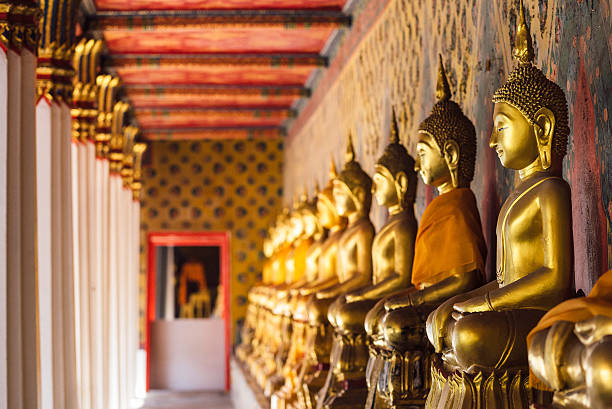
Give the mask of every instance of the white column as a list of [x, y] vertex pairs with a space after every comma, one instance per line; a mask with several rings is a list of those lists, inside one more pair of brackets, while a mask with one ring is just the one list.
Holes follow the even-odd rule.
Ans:
[[77, 380], [77, 402], [80, 408], [82, 396], [81, 392], [82, 388], [82, 381], [81, 377], [82, 371], [82, 337], [81, 306], [82, 302], [81, 287], [81, 262], [80, 260], [81, 256], [79, 243], [80, 241], [80, 225], [79, 185], [79, 171], [78, 164], [79, 148], [80, 142], [72, 140], [70, 146], [71, 162], [70, 173], [71, 181], [72, 224], [72, 250], [73, 274], [74, 314], [75, 342], [75, 372]]
[[130, 246], [129, 237], [131, 194], [131, 189], [122, 186], [120, 197], [121, 198], [120, 217], [120, 222], [119, 248], [120, 252], [119, 287], [119, 340], [120, 398], [120, 405], [121, 409], [127, 409], [129, 403], [127, 374], [128, 350], [128, 304], [130, 265]]
[[118, 295], [118, 274], [119, 266], [118, 251], [119, 225], [118, 209], [120, 204], [121, 180], [120, 176], [115, 174], [110, 174], [110, 181], [109, 210], [109, 269], [108, 273], [109, 281], [109, 295], [108, 293], [109, 306], [108, 310], [109, 316], [109, 353], [108, 357], [109, 365], [108, 377], [109, 381], [109, 391], [108, 396], [109, 398], [108, 409], [119, 409], [119, 347], [118, 343], [119, 337], [119, 322], [118, 318], [119, 310], [117, 305]]
[[109, 267], [110, 259], [109, 247], [110, 227], [110, 203], [109, 199], [110, 191], [109, 168], [109, 163], [107, 159], [98, 159], [100, 173], [101, 203], [101, 241], [99, 242], [102, 256], [102, 328], [102, 335], [103, 343], [102, 352], [104, 357], [102, 370], [103, 376], [102, 383], [102, 408], [110, 408], [110, 348], [110, 286], [109, 275], [110, 271]]
[[94, 157], [94, 177], [95, 195], [94, 199], [95, 231], [94, 243], [95, 259], [95, 277], [96, 289], [94, 302], [96, 311], [94, 324], [96, 333], [95, 354], [98, 360], [96, 364], [96, 377], [97, 381], [96, 386], [97, 391], [94, 407], [98, 409], [102, 409], [106, 407], [104, 382], [105, 378], [104, 366], [105, 354], [104, 350], [105, 340], [104, 336], [105, 332], [104, 327], [104, 305], [103, 301], [106, 293], [104, 286], [103, 236], [103, 210], [104, 180], [103, 173], [104, 169], [103, 160]]
[[80, 309], [81, 333], [81, 352], [80, 359], [81, 371], [80, 375], [81, 379], [81, 409], [91, 409], [91, 392], [92, 388], [91, 379], [91, 345], [92, 339], [91, 334], [90, 311], [91, 300], [90, 285], [91, 267], [89, 253], [89, 222], [88, 215], [89, 209], [87, 184], [88, 182], [87, 149], [86, 142], [80, 142], [78, 146], [78, 188], [79, 240], [78, 247], [80, 263], [80, 292], [81, 296]]
[[96, 169], [95, 146], [92, 140], [88, 140], [85, 145], [85, 163], [87, 170], [87, 199], [88, 251], [90, 286], [89, 296], [90, 302], [89, 320], [90, 326], [90, 361], [91, 369], [90, 373], [91, 395], [91, 407], [96, 409], [101, 408], [101, 370], [102, 366], [101, 341], [101, 299], [100, 295], [101, 283], [101, 270], [98, 250], [99, 244], [96, 240], [99, 221], [98, 214], [98, 188], [96, 184]]
[[7, 82], [8, 97], [7, 102], [7, 170], [7, 208], [6, 221], [7, 235], [6, 256], [7, 354], [7, 367], [11, 369], [7, 384], [8, 407], [31, 409], [37, 408], [39, 399], [38, 382], [37, 317], [36, 304], [37, 300], [36, 279], [36, 179], [35, 159], [36, 155], [35, 114], [35, 71], [36, 59], [33, 53], [25, 49], [19, 53], [9, 48], [7, 61], [8, 65]]
[[54, 259], [52, 255], [52, 192], [52, 150], [53, 120], [52, 107], [50, 102], [43, 98], [37, 103], [36, 114], [37, 139], [36, 144], [37, 152], [37, 198], [38, 206], [37, 210], [38, 258], [39, 335], [40, 373], [41, 384], [40, 388], [42, 409], [54, 409], [54, 364], [53, 349], [54, 345], [53, 316], [53, 265]]
[[166, 278], [165, 301], [165, 320], [174, 320], [175, 316], [175, 295], [174, 291], [175, 269], [175, 265], [174, 258], [175, 250], [173, 246], [167, 246]]
[[36, 251], [36, 153], [35, 105], [36, 95], [35, 83], [36, 71], [36, 55], [24, 47], [21, 54], [21, 83], [20, 88], [22, 96], [20, 103], [21, 113], [21, 142], [22, 146], [20, 160], [20, 181], [22, 185], [21, 194], [21, 255], [22, 259], [20, 272], [22, 276], [21, 288], [22, 296], [22, 329], [24, 381], [23, 386], [23, 409], [37, 409], [39, 400], [38, 379], [38, 364], [37, 359], [33, 359], [38, 353], [37, 347], [38, 331], [37, 302], [36, 263], [37, 258]]
[[21, 55], [9, 48], [8, 53], [8, 116], [7, 173], [7, 303], [9, 307], [7, 317], [8, 347], [7, 366], [12, 369], [8, 381], [8, 407], [19, 407], [23, 405], [22, 397], [24, 392], [23, 380], [25, 375], [22, 357], [24, 352], [22, 346], [23, 333], [22, 288], [22, 275], [21, 244], [22, 240], [21, 227], [22, 210], [21, 205], [21, 192], [22, 188], [20, 163], [21, 153], [21, 84], [22, 80], [21, 61]]
[[137, 371], [137, 360], [139, 345], [139, 257], [140, 244], [139, 242], [140, 216], [140, 204], [138, 200], [132, 200], [131, 205], [131, 220], [130, 224], [131, 228], [130, 239], [131, 261], [130, 266], [131, 266], [129, 279], [130, 285], [130, 290], [128, 300], [129, 304], [129, 354], [128, 381], [130, 397], [131, 400], [138, 397], [136, 389], [138, 372]]
[[75, 290], [73, 254], [75, 250], [73, 238], [73, 206], [72, 171], [73, 166], [72, 159], [72, 125], [70, 109], [66, 104], [61, 104], [61, 136], [59, 140], [60, 182], [61, 199], [59, 203], [61, 211], [61, 234], [62, 268], [61, 272], [62, 282], [62, 291], [61, 295], [63, 318], [63, 339], [62, 337], [64, 367], [65, 409], [79, 409], [78, 398], [78, 390], [76, 366], [76, 354], [75, 323], [77, 319], [77, 309], [75, 305]]
[[[62, 152], [63, 139], [71, 136], [64, 133], [63, 118], [65, 111], [60, 104], [56, 103], [51, 105], [52, 115], [51, 149], [46, 154], [51, 156], [51, 207], [52, 273], [53, 277], [51, 290], [52, 300], [53, 339], [52, 357], [54, 370], [52, 380], [54, 387], [54, 407], [66, 407], [65, 396], [64, 371], [65, 361], [63, 344], [65, 328], [64, 321], [65, 316], [63, 312], [64, 305], [63, 252], [63, 214], [62, 205], [65, 193], [62, 188], [63, 171]], [[41, 356], [41, 361], [48, 358]]]
[[[7, 175], [8, 171], [7, 160], [8, 113], [8, 58], [6, 49], [2, 46], [0, 49], [0, 295], [6, 298], [7, 290], [7, 180]], [[8, 408], [8, 402], [7, 395], [8, 393], [7, 340], [8, 314], [6, 301], [0, 304], [0, 408]]]

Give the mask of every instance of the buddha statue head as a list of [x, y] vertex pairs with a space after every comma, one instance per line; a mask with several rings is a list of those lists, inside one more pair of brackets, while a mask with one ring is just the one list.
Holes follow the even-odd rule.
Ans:
[[317, 208], [317, 197], [319, 193], [319, 189], [317, 185], [315, 188], [315, 193], [312, 199], [305, 202], [301, 210], [302, 221], [304, 228], [304, 236], [308, 238], [313, 238], [316, 240], [318, 240], [323, 232], [323, 228], [318, 217]]
[[349, 134], [346, 156], [346, 162], [342, 170], [333, 181], [333, 195], [335, 204], [339, 215], [347, 217], [353, 215], [365, 215], [369, 214], [371, 203], [372, 178], [362, 169], [360, 165], [355, 159], [355, 155], [351, 137]]
[[265, 256], [265, 257], [269, 259], [273, 254], [274, 249], [271, 237], [271, 233], [272, 225], [268, 230], [268, 236], [264, 238], [263, 243], [263, 252]]
[[333, 182], [337, 176], [336, 167], [332, 156], [330, 168], [329, 180], [327, 185], [317, 195], [316, 205], [317, 215], [320, 223], [324, 228], [332, 230], [339, 228], [343, 223], [343, 218], [338, 214], [333, 195]]
[[513, 55], [519, 65], [511, 72], [505, 84], [496, 91], [493, 97], [495, 105], [493, 116], [494, 126], [490, 141], [490, 147], [495, 149], [503, 166], [511, 169], [520, 170], [532, 169], [541, 171], [550, 169], [559, 172], [563, 158], [566, 153], [569, 131], [567, 105], [565, 94], [559, 86], [547, 78], [542, 71], [533, 65], [534, 52], [528, 27], [525, 20], [522, 0], [520, 0], [519, 10]]
[[274, 237], [274, 245], [277, 250], [281, 250], [286, 244], [290, 244], [288, 239], [289, 233], [289, 219], [290, 213], [289, 209], [285, 207], [281, 213], [277, 217], [275, 222]]
[[307, 200], [307, 197], [304, 192], [299, 198], [294, 201], [293, 209], [290, 214], [288, 221], [288, 241], [292, 243], [299, 240], [303, 237], [304, 233], [304, 226], [301, 212]]
[[413, 205], [416, 194], [417, 177], [414, 168], [415, 164], [414, 160], [408, 153], [406, 149], [399, 141], [399, 131], [395, 113], [393, 109], [390, 131], [390, 142], [385, 149], [382, 155], [378, 160], [375, 166], [375, 173], [373, 179], [373, 193], [379, 205], [389, 208], [391, 214], [396, 213]]
[[451, 92], [444, 68], [441, 55], [439, 57], [439, 66], [436, 93], [437, 103], [433, 106], [431, 114], [420, 124], [415, 168], [420, 174], [425, 184], [434, 186], [442, 193], [458, 187], [468, 187], [473, 179], [476, 155], [476, 136], [473, 124], [463, 113], [458, 104], [450, 100]]

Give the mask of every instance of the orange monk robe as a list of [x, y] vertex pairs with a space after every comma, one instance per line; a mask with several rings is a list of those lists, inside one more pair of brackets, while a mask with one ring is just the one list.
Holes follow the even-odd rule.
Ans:
[[568, 300], [561, 303], [550, 310], [542, 317], [538, 324], [529, 334], [527, 338], [528, 345], [530, 345], [531, 340], [535, 333], [551, 327], [555, 323], [561, 321], [566, 321], [575, 323], [589, 319], [599, 315], [603, 315], [608, 317], [612, 317], [612, 269], [600, 277], [591, 291], [588, 296]]
[[483, 273], [485, 264], [487, 250], [485, 241], [483, 236], [480, 218], [474, 194], [469, 188], [457, 188], [435, 198], [427, 207], [421, 219], [415, 243], [415, 253], [412, 271], [412, 283], [417, 288], [423, 288], [437, 283], [451, 276], [477, 270]]

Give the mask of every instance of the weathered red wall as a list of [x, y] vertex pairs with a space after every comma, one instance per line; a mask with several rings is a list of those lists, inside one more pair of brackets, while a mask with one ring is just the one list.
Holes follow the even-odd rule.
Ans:
[[[515, 185], [516, 174], [502, 167], [488, 145], [492, 124], [492, 95], [515, 65], [511, 53], [518, 0], [388, 0], [362, 0], [357, 12], [355, 33], [349, 33], [310, 101], [291, 129], [285, 148], [284, 189], [286, 201], [293, 197], [295, 188], [326, 182], [330, 153], [341, 163], [348, 131], [353, 134], [358, 159], [370, 173], [387, 140], [391, 106], [399, 115], [401, 140], [410, 150], [414, 149], [417, 126], [433, 106], [438, 54], [442, 54], [449, 76], [455, 99], [475, 125], [478, 139], [478, 152], [475, 178], [472, 187], [478, 198], [490, 255], [495, 255], [495, 225], [500, 205]], [[612, 243], [610, 216], [612, 205], [612, 142], [608, 111], [611, 107], [612, 85], [611, 49], [612, 37], [609, 0], [524, 0], [536, 53], [536, 64], [564, 89], [567, 97], [571, 132], [563, 174], [572, 187], [576, 285], [587, 293], [599, 275], [610, 268]], [[421, 214], [433, 194], [422, 186], [418, 189], [417, 213]], [[373, 205], [372, 216], [378, 226], [384, 221], [385, 213]], [[488, 274], [493, 277], [493, 257], [489, 257]]]

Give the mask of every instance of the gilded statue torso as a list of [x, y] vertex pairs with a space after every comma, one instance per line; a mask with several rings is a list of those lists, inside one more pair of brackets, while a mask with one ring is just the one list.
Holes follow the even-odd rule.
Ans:
[[337, 264], [337, 255], [339, 240], [345, 230], [339, 230], [334, 232], [330, 232], [329, 236], [321, 246], [318, 264], [318, 279], [331, 279], [337, 274], [336, 270]]
[[[370, 253], [370, 263], [371, 261], [371, 239], [374, 234], [374, 227], [368, 218], [363, 218], [348, 226], [339, 241], [337, 264], [337, 268], [338, 278], [341, 283], [351, 278], [357, 274], [364, 273], [370, 273], [370, 271], [365, 272], [360, 270], [358, 263], [359, 251], [366, 251]], [[364, 236], [371, 238], [364, 243]]]
[[387, 278], [388, 276], [397, 271], [396, 266], [396, 258], [395, 256], [398, 251], [407, 251], [397, 247], [397, 235], [409, 233], [413, 238], [416, 234], [416, 221], [412, 219], [405, 213], [401, 213], [390, 217], [387, 225], [384, 225], [374, 238], [372, 248], [372, 253], [373, 271], [372, 282], [375, 285]]
[[309, 283], [317, 279], [319, 268], [319, 260], [325, 240], [321, 239], [313, 243], [309, 248], [306, 255], [306, 260], [304, 277]]
[[544, 195], [549, 195], [554, 191], [564, 191], [557, 197], [569, 198], [569, 187], [563, 179], [543, 173], [530, 178], [519, 184], [505, 202], [500, 212], [497, 225], [497, 280], [501, 288], [537, 270], [546, 264], [546, 260], [543, 225], [548, 222], [559, 223], [568, 223], [564, 220], [545, 220], [541, 211], [540, 198]]
[[291, 250], [291, 246], [286, 246], [278, 251], [275, 255], [272, 264], [272, 272], [271, 270], [272, 280], [273, 284], [280, 284], [285, 282], [286, 276], [286, 262], [288, 254]]

